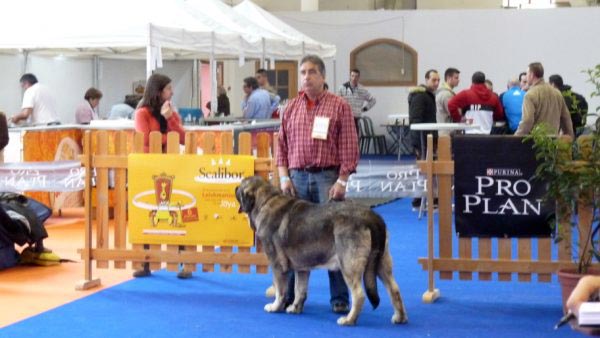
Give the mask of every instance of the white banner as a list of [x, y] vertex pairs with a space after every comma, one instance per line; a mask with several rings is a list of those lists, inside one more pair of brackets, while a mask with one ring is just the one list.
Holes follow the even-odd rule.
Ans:
[[422, 197], [425, 193], [426, 179], [420, 172], [416, 164], [404, 165], [389, 165], [384, 163], [368, 164], [359, 165], [356, 173], [350, 176], [346, 191], [346, 198], [388, 198], [411, 197]]
[[54, 162], [28, 162], [6, 163], [0, 164], [0, 191], [18, 192], [31, 191], [41, 191], [56, 192], [77, 191], [85, 189], [85, 169], [79, 161], [56, 161]]

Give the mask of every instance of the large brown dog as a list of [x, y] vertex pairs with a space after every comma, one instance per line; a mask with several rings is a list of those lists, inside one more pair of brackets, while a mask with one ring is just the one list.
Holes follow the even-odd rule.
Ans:
[[382, 280], [390, 296], [395, 311], [391, 320], [394, 324], [407, 322], [407, 317], [398, 286], [392, 275], [392, 259], [389, 253], [386, 227], [381, 217], [366, 207], [350, 202], [333, 202], [322, 205], [312, 203], [282, 194], [279, 190], [260, 177], [244, 178], [236, 191], [236, 197], [240, 204], [240, 211], [248, 214], [251, 225], [263, 245], [273, 271], [276, 294], [275, 301], [265, 306], [266, 312], [278, 312], [284, 309], [284, 296], [287, 288], [286, 273], [293, 269], [296, 278], [294, 302], [285, 309], [287, 313], [301, 313], [306, 299], [309, 274], [312, 268], [323, 267], [332, 270], [340, 270], [351, 292], [352, 304], [349, 314], [338, 319], [339, 325], [354, 325], [364, 303], [364, 294], [361, 282], [364, 278], [367, 297], [375, 309], [379, 303], [376, 276]]

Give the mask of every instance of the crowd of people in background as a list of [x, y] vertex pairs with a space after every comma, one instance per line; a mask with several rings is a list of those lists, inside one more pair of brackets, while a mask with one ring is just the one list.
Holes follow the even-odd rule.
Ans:
[[[504, 134], [527, 135], [536, 124], [547, 123], [553, 132], [576, 136], [582, 132], [585, 125], [588, 107], [585, 98], [572, 90], [569, 85], [564, 84], [562, 77], [557, 74], [550, 76], [548, 83], [544, 79], [544, 69], [542, 63], [534, 62], [528, 65], [528, 71], [521, 73], [508, 81], [506, 90], [499, 95], [493, 91], [493, 83], [483, 72], [477, 71], [472, 74], [470, 87], [457, 93], [453, 92], [460, 81], [460, 71], [452, 67], [448, 68], [444, 74], [444, 82], [439, 87], [439, 74], [434, 68], [425, 72], [425, 83], [411, 89], [408, 98], [410, 123], [436, 123], [459, 122], [473, 124], [479, 127], [466, 130], [465, 133], [485, 134]], [[410, 137], [418, 159], [421, 147], [419, 133], [413, 132]]]
[[[544, 69], [541, 63], [535, 62], [529, 65], [528, 70], [508, 80], [506, 90], [499, 95], [494, 92], [492, 81], [480, 70], [471, 75], [471, 86], [459, 92], [454, 92], [460, 81], [460, 71], [453, 67], [446, 68], [441, 85], [439, 72], [432, 68], [425, 73], [425, 83], [410, 89], [408, 97], [409, 109], [409, 123], [434, 123], [465, 122], [480, 126], [476, 129], [468, 129], [466, 133], [489, 134], [506, 134], [525, 135], [537, 124], [545, 122], [555, 131], [570, 135], [579, 135], [585, 126], [588, 107], [585, 98], [571, 89], [558, 74], [551, 75], [546, 83], [544, 79]], [[24, 92], [21, 111], [6, 118], [8, 124], [49, 125], [60, 123], [54, 98], [46, 86], [39, 83], [35, 75], [28, 73], [21, 77], [20, 82]], [[281, 99], [276, 90], [269, 82], [269, 72], [262, 68], [257, 70], [254, 77], [247, 77], [243, 80], [242, 117], [246, 119], [260, 119], [279, 118], [279, 107]], [[360, 83], [360, 69], [351, 69], [348, 81], [342, 84], [335, 93], [348, 103], [352, 111], [358, 132], [358, 120], [376, 104], [376, 98]], [[75, 119], [78, 124], [88, 124], [99, 117], [98, 108], [103, 93], [95, 88], [89, 88], [84, 95], [84, 100], [75, 108]], [[124, 102], [112, 105], [107, 119], [135, 119], [134, 112], [142, 99], [142, 95], [126, 95]], [[231, 112], [226, 88], [219, 84], [216, 116], [230, 116]], [[411, 140], [416, 156], [420, 158], [420, 138], [418, 133], [411, 133]], [[210, 111], [211, 105], [209, 101], [206, 106]], [[329, 87], [324, 82], [324, 89]]]

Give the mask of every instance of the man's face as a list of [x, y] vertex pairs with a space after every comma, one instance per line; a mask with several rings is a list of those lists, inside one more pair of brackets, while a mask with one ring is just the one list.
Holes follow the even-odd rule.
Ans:
[[21, 88], [24, 90], [28, 89], [31, 86], [29, 82], [25, 81], [21, 81], [20, 84]]
[[244, 83], [242, 88], [244, 93], [247, 95], [248, 95], [252, 92], [252, 88]]
[[446, 83], [451, 87], [453, 88], [458, 86], [459, 82], [459, 73], [456, 73], [446, 79]]
[[425, 84], [429, 91], [434, 92], [437, 90], [440, 81], [439, 74], [435, 72], [431, 72], [430, 75], [429, 79], [426, 79], [426, 83]]
[[534, 82], [536, 78], [535, 77], [532, 71], [528, 69], [526, 76], [526, 84], [527, 86], [531, 86]]
[[350, 81], [352, 85], [352, 86], [356, 87], [358, 84], [360, 76], [360, 74], [355, 72], [351, 72], [350, 75]]
[[522, 90], [526, 90], [528, 88], [527, 77], [528, 79], [529, 70], [526, 75], [521, 75], [520, 79], [520, 87]]
[[262, 74], [258, 73], [257, 73], [255, 77], [259, 85], [259, 87], [263, 87], [267, 85], [268, 81], [268, 78]]
[[323, 85], [325, 81], [324, 76], [320, 72], [318, 66], [309, 61], [304, 62], [306, 63], [301, 64], [300, 69], [300, 74], [302, 82], [302, 87], [306, 92], [316, 94], [320, 93], [323, 89]]

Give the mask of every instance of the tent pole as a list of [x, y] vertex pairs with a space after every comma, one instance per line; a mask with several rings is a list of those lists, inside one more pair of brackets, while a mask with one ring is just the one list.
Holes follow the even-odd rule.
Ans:
[[146, 79], [148, 79], [152, 74], [153, 69], [154, 69], [153, 65], [155, 61], [154, 60], [152, 49], [152, 24], [148, 24], [148, 42], [146, 48]]
[[262, 47], [261, 64], [261, 68], [266, 69], [266, 40], [263, 36], [262, 39]]
[[336, 91], [338, 87], [337, 86], [337, 65], [335, 57], [332, 61], [333, 63], [333, 85], [331, 88], [333, 93], [334, 92]]
[[23, 58], [22, 66], [22, 70], [21, 74], [23, 74], [27, 73], [28, 64], [29, 58], [28, 59], [29, 53], [27, 50], [23, 50], [22, 52]]
[[192, 75], [192, 96], [190, 104], [192, 105], [192, 107], [202, 108], [200, 103], [201, 101], [199, 93], [200, 93], [199, 88], [199, 62], [198, 58], [193, 60]]
[[210, 61], [211, 83], [211, 115], [215, 117], [217, 110], [218, 106], [217, 101], [217, 76], [216, 69], [215, 52], [214, 54], [215, 46], [215, 34], [213, 31], [211, 34], [211, 48]]

